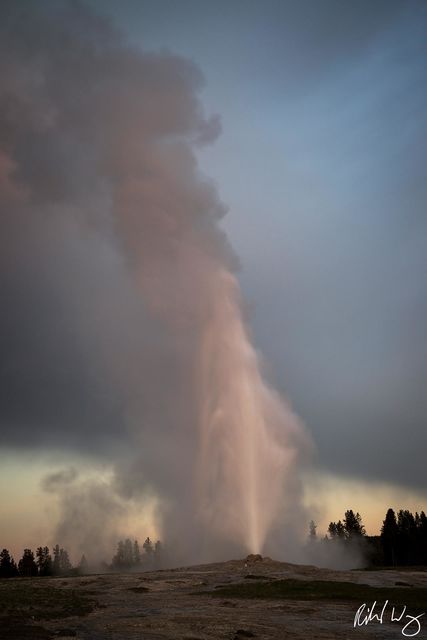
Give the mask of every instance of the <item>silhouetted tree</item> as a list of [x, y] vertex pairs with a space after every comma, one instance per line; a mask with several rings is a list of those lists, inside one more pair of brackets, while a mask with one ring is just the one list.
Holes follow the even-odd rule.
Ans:
[[7, 549], [3, 549], [0, 553], [0, 577], [6, 578], [18, 576], [18, 570], [15, 562]]
[[147, 537], [143, 545], [143, 548], [147, 556], [151, 557], [154, 551], [152, 542], [149, 537]]
[[119, 541], [118, 544], [116, 555], [113, 557], [112, 564], [113, 569], [121, 571], [128, 571], [134, 566], [134, 562], [133, 547], [130, 539], [126, 539], [125, 541]]
[[124, 560], [125, 568], [129, 569], [132, 568], [133, 564], [134, 564], [133, 547], [132, 543], [130, 539], [126, 539], [124, 543]]
[[410, 511], [401, 509], [398, 513], [397, 518], [397, 546], [398, 564], [407, 565], [414, 564], [416, 563], [415, 552], [414, 554], [417, 537], [417, 529], [415, 519], [413, 515]]
[[63, 574], [68, 573], [72, 570], [72, 566], [70, 561], [68, 552], [64, 549], [60, 548], [58, 544], [56, 544], [53, 550], [53, 557], [52, 570], [54, 575], [59, 575]]
[[425, 551], [427, 551], [423, 542], [422, 530], [423, 528], [422, 524], [423, 520], [422, 515], [425, 519], [424, 511], [420, 513], [416, 512], [414, 517], [415, 529], [413, 536], [414, 540], [413, 541], [414, 546], [413, 551], [413, 564], [425, 564]]
[[345, 529], [343, 524], [341, 520], [337, 521], [339, 522], [332, 522], [329, 524], [328, 531], [329, 535], [331, 539], [344, 539], [345, 537]]
[[397, 561], [396, 552], [398, 533], [398, 527], [395, 513], [393, 509], [389, 507], [381, 529], [381, 541], [384, 557], [384, 561], [386, 565], [395, 566]]
[[37, 548], [36, 553], [38, 569], [39, 576], [47, 576], [52, 575], [53, 571], [52, 560], [51, 556], [49, 552], [49, 548], [45, 546], [46, 547], [41, 547]]
[[69, 557], [68, 551], [62, 548], [60, 550], [59, 558], [60, 572], [63, 573], [67, 573], [71, 571], [72, 567]]
[[154, 551], [154, 547], [152, 542], [148, 536], [143, 545], [144, 554], [143, 559], [143, 563], [148, 570], [154, 568], [155, 564]]
[[116, 570], [121, 570], [123, 569], [125, 564], [124, 561], [124, 545], [123, 541], [120, 540], [118, 543], [117, 550], [116, 554], [113, 556], [112, 563], [112, 568]]
[[35, 564], [34, 556], [33, 552], [29, 549], [24, 549], [23, 557], [21, 559], [18, 564], [18, 569], [21, 576], [29, 577], [38, 575], [38, 570], [36, 562]]
[[53, 550], [53, 557], [52, 570], [54, 575], [59, 575], [60, 573], [60, 548], [58, 544], [56, 544]]
[[358, 512], [355, 514], [352, 509], [345, 512], [343, 527], [344, 526], [345, 535], [347, 539], [360, 538], [366, 534], [365, 528], [362, 523], [362, 518]]
[[418, 532], [418, 536], [420, 549], [419, 556], [420, 560], [420, 564], [427, 565], [427, 517], [424, 511], [421, 511], [419, 517]]
[[409, 511], [400, 509], [397, 514], [397, 526], [398, 530], [397, 541], [397, 547], [398, 565], [408, 565], [408, 560], [409, 528], [410, 528], [409, 521], [407, 515]]

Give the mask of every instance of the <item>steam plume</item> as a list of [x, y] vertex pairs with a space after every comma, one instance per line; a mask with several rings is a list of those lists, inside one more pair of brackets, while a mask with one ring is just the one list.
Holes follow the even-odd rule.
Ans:
[[[219, 118], [206, 118], [197, 96], [204, 79], [195, 64], [168, 53], [146, 53], [129, 46], [110, 24], [88, 12], [81, 4], [19, 5], [5, 2], [2, 6], [3, 33], [0, 58], [0, 183], [2, 187], [2, 287], [19, 290], [25, 308], [30, 273], [39, 310], [31, 320], [39, 339], [30, 340], [16, 376], [18, 391], [8, 409], [12, 435], [82, 450], [92, 438], [92, 452], [113, 464], [116, 472], [108, 490], [122, 501], [144, 501], [149, 491], [158, 497], [164, 536], [184, 558], [217, 557], [227, 549], [258, 552], [268, 549], [269, 534], [300, 508], [297, 462], [309, 446], [304, 430], [277, 393], [266, 385], [242, 315], [239, 288], [233, 272], [237, 261], [218, 223], [226, 211], [213, 185], [198, 172], [194, 148], [213, 141], [220, 131]], [[90, 530], [99, 538], [101, 528], [76, 515], [79, 501], [75, 491], [67, 490], [66, 511], [60, 530], [88, 543]], [[87, 501], [107, 503], [105, 483], [101, 491], [85, 486], [84, 514], [92, 513]], [[17, 409], [23, 399], [28, 409], [32, 430]], [[66, 526], [72, 511], [79, 530]]]

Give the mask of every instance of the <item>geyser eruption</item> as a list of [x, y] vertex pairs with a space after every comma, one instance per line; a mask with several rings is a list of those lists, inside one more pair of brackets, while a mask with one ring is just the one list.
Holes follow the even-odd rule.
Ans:
[[[305, 431], [275, 391], [266, 384], [242, 314], [239, 286], [234, 274], [236, 260], [217, 221], [226, 213], [214, 186], [199, 173], [194, 149], [215, 139], [220, 129], [218, 117], [206, 119], [197, 94], [204, 81], [195, 64], [168, 53], [146, 53], [130, 45], [110, 24], [74, 2], [19, 3], [6, 1], [1, 4], [0, 81], [1, 289], [5, 306], [9, 309], [18, 351], [9, 349], [0, 354], [14, 393], [8, 394], [4, 432], [12, 443], [33, 442], [42, 447], [68, 447], [91, 455], [113, 471], [112, 480], [90, 490], [82, 483], [85, 500], [78, 500], [78, 486], [64, 493], [61, 542], [90, 555], [89, 538], [98, 548], [104, 531], [105, 545], [117, 533], [142, 537], [148, 525], [141, 523], [141, 532], [124, 531], [110, 515], [149, 500], [159, 506], [158, 531], [172, 552], [182, 560], [219, 559], [226, 553], [267, 551], [271, 532], [277, 531], [275, 554], [282, 547], [284, 522], [289, 540], [292, 522], [298, 529], [300, 504], [298, 461], [309, 446]], [[90, 508], [90, 500], [107, 504], [110, 491], [112, 508]], [[12, 333], [6, 324], [1, 335]], [[69, 524], [78, 521], [78, 532]]]
[[200, 362], [200, 455], [198, 476], [202, 514], [209, 528], [224, 536], [241, 541], [250, 553], [260, 553], [272, 524], [281, 516], [286, 478], [293, 470], [298, 447], [303, 444], [303, 428], [276, 392], [263, 381], [258, 357], [250, 340], [242, 318], [238, 283], [230, 272], [219, 270], [213, 276], [211, 311], [202, 335]]

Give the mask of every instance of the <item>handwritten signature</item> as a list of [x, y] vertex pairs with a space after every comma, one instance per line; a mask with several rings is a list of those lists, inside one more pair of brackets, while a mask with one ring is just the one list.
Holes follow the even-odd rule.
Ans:
[[406, 613], [407, 609], [405, 604], [402, 609], [390, 605], [387, 599], [383, 606], [378, 605], [375, 600], [370, 607], [365, 603], [360, 606], [357, 611], [354, 618], [354, 627], [359, 627], [374, 622], [381, 624], [387, 621], [387, 612], [389, 615], [389, 621], [405, 624], [401, 630], [402, 635], [406, 637], [413, 637], [417, 636], [421, 629], [420, 618], [426, 614], [424, 613], [414, 616]]

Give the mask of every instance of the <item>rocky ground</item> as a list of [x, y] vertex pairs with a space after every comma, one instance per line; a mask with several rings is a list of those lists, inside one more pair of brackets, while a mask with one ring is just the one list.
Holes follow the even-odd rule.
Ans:
[[[9, 579], [0, 582], [0, 638], [15, 640], [47, 640], [58, 637], [91, 640], [192, 640], [297, 639], [301, 638], [326, 640], [351, 638], [355, 640], [401, 638], [405, 624], [412, 622], [405, 630], [406, 636], [427, 639], [427, 571], [361, 571], [341, 572], [254, 558], [207, 565], [146, 573], [121, 575], [113, 574], [67, 578]], [[382, 623], [376, 619], [355, 628], [353, 624], [356, 611], [365, 602], [370, 608], [376, 598], [377, 604], [376, 612], [380, 614], [387, 598], [390, 604], [384, 609]], [[391, 604], [396, 605], [395, 618], [407, 607], [401, 621], [391, 622]], [[424, 616], [413, 622], [407, 615], [416, 616], [425, 612]]]

